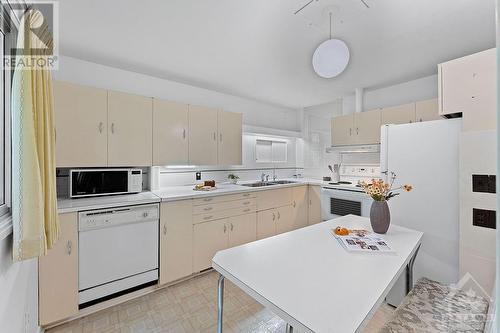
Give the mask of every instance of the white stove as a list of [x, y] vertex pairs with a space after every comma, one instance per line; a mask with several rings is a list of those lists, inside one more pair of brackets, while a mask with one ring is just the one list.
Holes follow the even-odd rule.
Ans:
[[373, 179], [380, 178], [380, 167], [377, 165], [342, 165], [340, 169], [340, 182], [333, 182], [323, 185], [321, 197], [322, 203], [322, 220], [328, 220], [350, 214], [361, 216], [369, 216], [372, 200], [363, 190], [358, 184], [362, 181], [370, 182]]

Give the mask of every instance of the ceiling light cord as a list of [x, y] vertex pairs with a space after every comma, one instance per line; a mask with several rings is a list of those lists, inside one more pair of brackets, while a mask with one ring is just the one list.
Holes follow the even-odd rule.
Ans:
[[329, 39], [332, 39], [332, 12], [329, 13], [330, 23], [330, 28], [329, 33], [330, 31]]

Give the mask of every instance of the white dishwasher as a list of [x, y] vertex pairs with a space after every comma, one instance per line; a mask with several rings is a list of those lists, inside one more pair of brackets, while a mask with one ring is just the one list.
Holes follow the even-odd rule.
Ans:
[[122, 207], [81, 212], [79, 214], [79, 303], [82, 308], [104, 299], [119, 295], [138, 287], [153, 283], [158, 280], [159, 204], [154, 204]]

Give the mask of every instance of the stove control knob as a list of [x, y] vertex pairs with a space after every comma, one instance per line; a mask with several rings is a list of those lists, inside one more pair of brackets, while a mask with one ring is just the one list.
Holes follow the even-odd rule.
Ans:
[[144, 212], [143, 215], [144, 218], [148, 217], [149, 213], [148, 215], [148, 212]]

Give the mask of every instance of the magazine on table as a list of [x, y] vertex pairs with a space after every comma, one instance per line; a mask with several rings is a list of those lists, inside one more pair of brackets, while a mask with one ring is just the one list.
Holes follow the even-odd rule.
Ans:
[[394, 251], [383, 237], [370, 231], [362, 229], [354, 230], [349, 230], [349, 233], [346, 235], [339, 235], [335, 233], [335, 229], [332, 229], [331, 231], [333, 235], [345, 249], [349, 251], [360, 252], [381, 253], [394, 252]]

